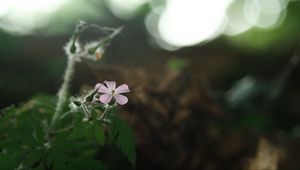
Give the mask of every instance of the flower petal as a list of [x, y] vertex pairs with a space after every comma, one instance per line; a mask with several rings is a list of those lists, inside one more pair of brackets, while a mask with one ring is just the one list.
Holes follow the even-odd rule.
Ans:
[[[99, 87], [98, 92], [103, 93], [111, 94], [110, 93], [112, 92], [103, 84]], [[98, 84], [100, 84], [99, 82]], [[96, 86], [97, 86], [97, 85], [96, 84]]]
[[114, 81], [105, 81], [105, 83], [107, 86], [109, 90], [115, 90], [116, 84], [116, 82]]
[[100, 96], [100, 100], [103, 104], [107, 104], [111, 101], [112, 97], [112, 95], [108, 94], [104, 94]]
[[118, 104], [119, 103], [121, 105], [123, 105], [127, 103], [128, 102], [128, 98], [127, 97], [123, 95], [118, 94], [114, 96], [114, 97]]
[[115, 91], [117, 94], [130, 92], [129, 88], [127, 84], [123, 84], [119, 86], [115, 89]]
[[103, 85], [101, 83], [97, 83], [94, 88], [94, 90], [98, 90], [96, 89], [100, 90], [98, 89]]

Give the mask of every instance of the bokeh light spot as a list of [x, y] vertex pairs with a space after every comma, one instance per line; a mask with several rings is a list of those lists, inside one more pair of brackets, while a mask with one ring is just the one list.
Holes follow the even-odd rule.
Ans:
[[47, 22], [50, 18], [52, 14], [58, 10], [70, 0], [28, 0], [24, 1], [20, 0], [0, 0], [0, 17], [1, 21], [0, 23], [0, 27], [6, 31], [18, 34], [29, 34], [33, 32], [37, 28], [45, 26]]

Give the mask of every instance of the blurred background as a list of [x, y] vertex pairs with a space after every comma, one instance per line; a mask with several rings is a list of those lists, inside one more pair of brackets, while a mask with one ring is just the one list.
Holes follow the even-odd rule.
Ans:
[[[300, 1], [296, 0], [159, 0], [37, 0], [0, 0], [0, 80], [1, 108], [26, 101], [32, 96], [42, 93], [55, 95], [62, 82], [62, 77], [66, 63], [66, 57], [62, 49], [73, 33], [75, 25], [78, 19], [108, 27], [117, 27], [124, 26], [122, 33], [116, 37], [106, 50], [102, 59], [98, 62], [85, 61], [76, 65], [76, 70], [71, 89], [72, 94], [78, 94], [83, 85], [91, 86], [104, 80], [116, 80], [120, 83], [129, 83], [132, 92], [129, 97], [130, 102], [124, 109], [122, 115], [130, 124], [136, 134], [138, 151], [137, 169], [203, 169], [207, 170], [224, 169], [297, 169], [300, 165], [300, 154], [296, 152], [300, 147], [300, 86], [299, 75]], [[91, 30], [83, 34], [82, 40], [100, 38], [96, 30]]]

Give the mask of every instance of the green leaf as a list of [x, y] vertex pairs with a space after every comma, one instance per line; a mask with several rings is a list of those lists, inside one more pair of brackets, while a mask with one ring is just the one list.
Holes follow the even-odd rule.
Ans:
[[118, 117], [116, 116], [112, 116], [112, 125], [110, 133], [110, 136], [117, 146], [122, 152], [125, 157], [134, 165], [135, 165], [136, 158], [136, 154], [135, 141], [134, 134], [130, 127], [127, 124], [127, 123]]
[[52, 150], [54, 149], [50, 150], [49, 150], [48, 154], [44, 163], [45, 169], [54, 169], [52, 170], [61, 169], [68, 169], [68, 168], [65, 162], [67, 161], [68, 157], [65, 155], [61, 153], [56, 150]]
[[43, 95], [39, 95], [34, 97], [22, 106], [19, 110], [26, 111], [30, 112], [30, 113], [34, 114], [33, 118], [37, 118], [37, 120], [41, 120], [39, 119], [43, 117], [48, 117], [53, 115], [55, 110], [56, 104], [56, 98], [52, 96]]
[[99, 145], [103, 146], [105, 141], [105, 137], [103, 129], [101, 125], [99, 124], [95, 124], [94, 127], [94, 134]]
[[4, 154], [0, 153], [0, 169], [3, 170], [13, 170], [17, 168], [20, 164], [22, 154], [18, 152], [14, 152], [16, 153]]
[[69, 168], [73, 170], [84, 170], [82, 169], [89, 170], [107, 170], [108, 168], [109, 167], [102, 162], [103, 161], [98, 160], [88, 159], [80, 157], [76, 158], [74, 158], [70, 157], [69, 162]]
[[12, 106], [9, 106], [1, 110], [0, 118], [3, 118], [7, 116], [11, 116], [13, 114], [18, 111], [16, 107], [14, 105], [10, 105]]
[[7, 153], [11, 153], [15, 152], [20, 151], [21, 148], [17, 141], [14, 140], [10, 138], [3, 140], [0, 141], [0, 149], [4, 149]]
[[74, 126], [74, 128], [71, 132], [67, 139], [72, 140], [87, 139], [87, 140], [95, 138], [94, 137], [94, 133], [93, 126], [88, 122], [79, 122], [78, 124]]
[[34, 150], [25, 155], [25, 157], [22, 162], [24, 167], [28, 168], [26, 169], [30, 168], [33, 168], [38, 166], [41, 162], [43, 154], [41, 150]]
[[13, 170], [22, 166], [22, 169], [33, 169], [38, 170], [45, 169], [49, 170], [64, 169], [81, 169], [94, 170], [108, 169], [108, 167], [99, 160], [95, 160], [100, 145], [104, 145], [105, 138], [103, 130], [99, 122], [82, 122], [80, 118], [76, 119], [76, 115], [67, 117], [61, 120], [56, 127], [58, 130], [73, 125], [74, 129], [64, 131], [57, 133], [53, 133], [50, 147], [47, 151], [43, 150], [44, 146], [44, 133], [50, 123], [46, 120], [50, 120], [55, 108], [55, 98], [47, 96], [38, 96], [28, 102], [17, 107], [13, 106], [7, 108], [1, 111], [0, 120], [0, 170]]
[[62, 170], [66, 169], [75, 170], [104, 170], [108, 169], [107, 165], [105, 165], [102, 161], [98, 160], [94, 160], [94, 159], [89, 157], [75, 156], [71, 154], [68, 154], [63, 152], [59, 152], [58, 150], [53, 149], [51, 150], [50, 150], [48, 155], [46, 159], [46, 163], [45, 165], [48, 169], [57, 170]]

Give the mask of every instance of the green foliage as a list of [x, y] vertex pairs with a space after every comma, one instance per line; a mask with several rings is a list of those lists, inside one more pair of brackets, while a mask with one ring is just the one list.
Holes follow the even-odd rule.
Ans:
[[97, 125], [94, 125], [94, 134], [99, 145], [103, 146], [105, 141], [105, 137], [103, 128], [99, 124], [95, 124]]
[[93, 134], [93, 126], [90, 124], [85, 122], [81, 122], [77, 124], [73, 129], [67, 139], [74, 140], [86, 139], [90, 139]]
[[[82, 121], [84, 113], [78, 112], [69, 112], [65, 109], [63, 114], [66, 116], [61, 117], [55, 127], [49, 133], [49, 122], [54, 113], [56, 101], [54, 97], [48, 96], [38, 96], [28, 102], [23, 104], [19, 107], [13, 106], [6, 108], [1, 111], [0, 124], [0, 169], [6, 170], [21, 169], [45, 169], [49, 170], [66, 169], [79, 169], [77, 170], [87, 169], [96, 170], [109, 169], [100, 159], [97, 153], [108, 144], [114, 143], [122, 152], [127, 159], [133, 164], [135, 163], [135, 144], [132, 131], [123, 120], [113, 115], [111, 125], [103, 124], [95, 118], [88, 121]], [[106, 139], [104, 128], [109, 131], [113, 140]]]
[[113, 116], [112, 119], [112, 125], [110, 133], [110, 136], [111, 142], [115, 143], [117, 146], [122, 152], [127, 159], [134, 165], [136, 160], [136, 155], [135, 144], [134, 135], [132, 131], [128, 126], [126, 122], [116, 116]]
[[8, 153], [4, 155], [5, 154], [0, 154], [0, 160], [1, 164], [0, 165], [0, 169], [16, 169], [18, 165], [15, 163], [18, 162], [21, 160], [21, 153], [15, 152], [17, 153]]
[[[93, 159], [84, 154], [80, 155], [77, 152], [81, 149], [85, 149], [80, 147], [83, 147], [81, 146], [76, 150], [75, 148], [71, 148], [74, 150], [69, 150], [69, 152], [66, 148], [65, 150], [60, 150], [59, 148], [55, 148], [48, 151], [47, 159], [46, 160], [44, 164], [46, 170], [47, 169], [55, 169], [53, 170], [60, 169], [73, 169], [80, 170], [84, 169], [95, 170], [104, 170], [109, 168], [102, 162], [103, 161]], [[78, 145], [74, 146], [75, 147]]]

